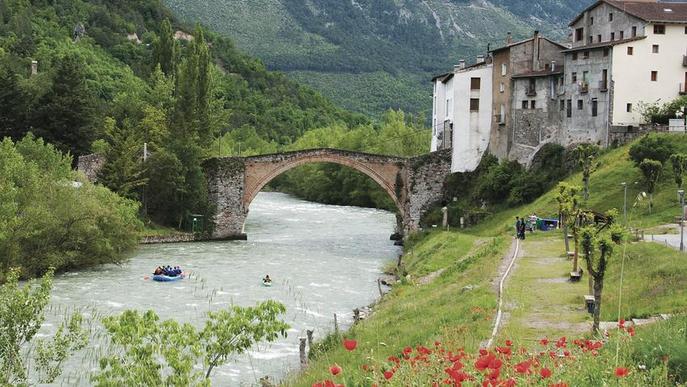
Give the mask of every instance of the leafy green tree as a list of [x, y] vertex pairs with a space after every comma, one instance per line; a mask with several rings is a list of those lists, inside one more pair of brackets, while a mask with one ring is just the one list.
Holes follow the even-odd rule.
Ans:
[[598, 146], [591, 144], [581, 144], [576, 147], [575, 154], [578, 164], [582, 168], [583, 184], [583, 197], [586, 202], [589, 198], [589, 188], [591, 175], [595, 170], [597, 166], [594, 160], [598, 157], [599, 151]]
[[160, 66], [162, 72], [168, 76], [174, 75], [177, 56], [177, 44], [174, 38], [174, 34], [171, 23], [168, 19], [164, 19], [160, 25], [158, 37], [154, 45], [154, 56], [155, 64]]
[[118, 128], [114, 119], [107, 117], [105, 121], [105, 127], [104, 131], [108, 144], [105, 156], [106, 163], [99, 173], [98, 180], [104, 185], [123, 197], [136, 200], [140, 198], [139, 189], [146, 184], [143, 156], [143, 138], [134, 130], [127, 125]]
[[33, 126], [37, 135], [56, 145], [60, 150], [76, 155], [81, 155], [87, 153], [95, 135], [96, 103], [96, 98], [87, 85], [84, 71], [85, 65], [84, 61], [78, 54], [70, 53], [60, 59], [57, 63], [52, 85], [49, 91], [39, 100], [37, 113], [34, 118]]
[[[48, 271], [37, 286], [32, 283], [19, 285], [20, 269], [11, 269], [5, 277], [5, 283], [0, 286], [0, 385], [26, 385], [29, 381], [29, 364], [25, 361], [23, 349], [27, 346], [34, 346], [32, 342], [45, 319], [45, 309], [48, 304], [52, 287], [53, 271]], [[63, 363], [75, 352], [85, 347], [89, 338], [82, 326], [82, 315], [73, 312], [66, 322], [61, 323], [56, 333], [51, 340], [39, 340], [37, 346], [36, 362], [33, 368], [40, 373], [40, 383], [52, 383], [61, 373]]]
[[612, 210], [607, 213], [604, 220], [598, 224], [585, 226], [581, 231], [582, 241], [583, 256], [586, 263], [587, 271], [593, 280], [594, 307], [593, 316], [594, 321], [592, 331], [597, 334], [599, 329], [603, 287], [606, 272], [610, 259], [612, 258], [614, 245], [620, 244], [625, 237], [625, 230], [619, 225], [614, 223], [618, 211]]
[[[286, 337], [289, 326], [279, 318], [286, 310], [283, 304], [273, 301], [265, 301], [253, 307], [244, 307], [234, 306], [228, 309], [209, 313], [203, 329], [198, 329], [189, 323], [181, 324], [174, 320], [161, 321], [152, 310], [141, 314], [137, 311], [127, 311], [118, 316], [107, 317], [103, 321], [114, 347], [111, 353], [100, 359], [100, 370], [93, 375], [92, 380], [97, 386], [113, 386], [122, 385], [155, 386], [165, 385], [174, 386], [208, 386], [213, 369], [227, 362], [230, 356], [242, 354], [260, 342], [272, 342], [281, 337]], [[203, 370], [197, 369], [202, 364]]]
[[668, 136], [656, 133], [650, 133], [642, 138], [631, 146], [629, 150], [629, 158], [638, 166], [646, 159], [656, 160], [664, 164], [674, 152], [674, 146], [671, 142]]
[[583, 225], [583, 212], [580, 203], [579, 193], [580, 187], [563, 182], [558, 184], [558, 191], [556, 199], [559, 204], [559, 211], [562, 223], [566, 250], [566, 255], [569, 251], [568, 231], [572, 232], [574, 253], [573, 260], [573, 272], [579, 273], [578, 263], [579, 251], [579, 244], [580, 230]]
[[687, 154], [678, 153], [670, 156], [670, 159], [673, 171], [675, 182], [678, 188], [682, 188], [683, 181], [683, 177], [685, 170], [687, 167]]
[[655, 191], [661, 176], [663, 166], [661, 162], [656, 160], [646, 159], [640, 163], [639, 167], [643, 175], [646, 186], [647, 193], [649, 194], [649, 212], [651, 213], [653, 205], [653, 194]]
[[27, 130], [25, 120], [26, 105], [28, 104], [25, 94], [20, 85], [20, 77], [9, 67], [0, 62], [0, 138], [7, 136], [18, 139], [24, 136]]

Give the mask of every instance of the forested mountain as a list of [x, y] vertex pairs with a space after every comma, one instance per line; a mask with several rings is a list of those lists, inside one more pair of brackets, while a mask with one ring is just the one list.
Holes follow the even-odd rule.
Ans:
[[311, 85], [344, 106], [361, 112], [378, 113], [389, 108], [399, 108], [411, 112], [430, 111], [429, 82], [432, 74], [448, 70], [461, 58], [471, 59], [491, 47], [502, 45], [508, 31], [517, 39], [530, 35], [535, 28], [554, 38], [566, 38], [568, 20], [592, 0], [296, 0], [208, 0], [204, 1], [164, 0], [178, 16], [187, 21], [199, 21], [219, 32], [232, 37], [242, 49], [262, 59], [270, 68], [286, 72], [293, 78]]

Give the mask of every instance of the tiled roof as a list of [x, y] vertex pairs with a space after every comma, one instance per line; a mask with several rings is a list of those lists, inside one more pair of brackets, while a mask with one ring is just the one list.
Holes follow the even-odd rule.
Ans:
[[571, 26], [581, 19], [585, 12], [595, 8], [602, 3], [606, 3], [624, 12], [647, 22], [683, 23], [687, 23], [687, 2], [683, 1], [679, 2], [659, 2], [655, 0], [599, 0], [583, 11], [569, 24]]
[[[516, 42], [511, 43], [501, 47], [496, 48], [490, 51], [492, 53], [507, 49], [526, 43], [533, 41], [534, 37], [533, 37], [526, 39]], [[540, 38], [544, 39], [562, 48], [569, 48], [564, 45], [560, 43], [554, 41], [543, 36], [540, 36]]]

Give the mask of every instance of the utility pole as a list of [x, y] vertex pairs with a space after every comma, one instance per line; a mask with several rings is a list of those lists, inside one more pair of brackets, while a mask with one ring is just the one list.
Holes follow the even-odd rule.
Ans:
[[680, 199], [680, 207], [681, 213], [680, 220], [681, 218], [680, 227], [680, 251], [684, 253], [684, 228], [685, 216], [684, 211], [685, 203], [684, 205], [685, 197], [685, 191], [681, 189], [678, 192]]
[[620, 184], [623, 186], [624, 190], [624, 203], [623, 208], [624, 220], [624, 224], [626, 228], [627, 226], [627, 184], [628, 183], [624, 182]]

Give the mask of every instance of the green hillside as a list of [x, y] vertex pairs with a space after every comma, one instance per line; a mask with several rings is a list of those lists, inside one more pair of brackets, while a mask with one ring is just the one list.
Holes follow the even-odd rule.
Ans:
[[468, 0], [398, 1], [355, 1], [319, 0], [310, 1], [284, 0], [235, 1], [219, 0], [196, 2], [165, 0], [166, 4], [184, 21], [199, 21], [218, 32], [232, 37], [241, 48], [263, 60], [269, 68], [285, 72], [314, 87], [343, 106], [361, 112], [376, 114], [389, 108], [399, 108], [416, 113], [430, 111], [428, 80], [432, 74], [448, 70], [460, 57], [470, 59], [492, 47], [503, 44], [507, 32], [512, 32], [516, 38], [528, 37], [535, 28], [554, 38], [565, 37], [567, 21], [589, 1], [547, 0], [535, 2], [498, 0], [489, 2]]

